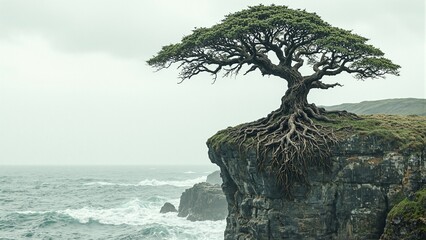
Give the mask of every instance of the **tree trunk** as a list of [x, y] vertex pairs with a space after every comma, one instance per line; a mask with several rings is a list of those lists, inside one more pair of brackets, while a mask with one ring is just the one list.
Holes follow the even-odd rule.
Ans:
[[330, 155], [330, 148], [336, 141], [333, 132], [317, 124], [313, 120], [328, 121], [325, 110], [318, 108], [313, 104], [308, 104], [307, 97], [311, 88], [309, 84], [303, 82], [303, 78], [296, 81], [289, 81], [289, 86], [281, 100], [281, 104], [280, 108], [270, 113], [267, 117], [251, 123], [243, 125], [236, 133], [237, 139], [241, 146], [247, 139], [251, 138], [252, 140], [248, 147], [255, 147], [259, 161], [259, 169], [268, 171], [276, 176], [278, 183], [282, 184], [285, 194], [291, 195], [291, 188], [295, 182], [308, 183], [306, 176], [307, 174], [307, 166], [318, 166], [329, 167], [330, 163], [328, 159]]
[[301, 81], [298, 81], [297, 83], [293, 85], [288, 88], [285, 94], [281, 99], [281, 101], [280, 112], [284, 114], [290, 114], [295, 112], [298, 110], [302, 110], [306, 107], [308, 106], [307, 96], [309, 92], [310, 88], [305, 84]]

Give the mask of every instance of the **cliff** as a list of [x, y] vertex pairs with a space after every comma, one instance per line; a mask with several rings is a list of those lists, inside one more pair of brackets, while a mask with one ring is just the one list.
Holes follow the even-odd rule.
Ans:
[[385, 228], [387, 214], [395, 204], [426, 185], [426, 163], [425, 158], [426, 118], [414, 116], [403, 117], [391, 116], [365, 116], [363, 120], [340, 119], [331, 125], [339, 136], [340, 142], [332, 148], [331, 169], [326, 170], [318, 167], [308, 167], [308, 178], [310, 186], [294, 183], [292, 190], [292, 198], [285, 197], [282, 186], [278, 185], [274, 176], [264, 171], [259, 171], [255, 149], [245, 149], [233, 140], [228, 134], [232, 128], [221, 131], [207, 141], [211, 161], [220, 167], [223, 181], [222, 187], [225, 194], [229, 210], [224, 239], [379, 239]]

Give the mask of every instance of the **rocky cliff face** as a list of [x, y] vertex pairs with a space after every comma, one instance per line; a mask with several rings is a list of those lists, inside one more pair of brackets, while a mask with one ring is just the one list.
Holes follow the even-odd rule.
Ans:
[[223, 180], [222, 188], [226, 196], [229, 211], [224, 239], [371, 239], [379, 239], [383, 232], [387, 214], [393, 206], [411, 193], [426, 185], [426, 172], [425, 149], [416, 152], [404, 153], [399, 152], [393, 142], [377, 136], [355, 134], [342, 141], [333, 149], [332, 164], [332, 169], [328, 171], [313, 167], [309, 169], [309, 176], [310, 187], [298, 184], [293, 187], [293, 199], [284, 198], [281, 187], [277, 185], [274, 177], [257, 169], [258, 164], [254, 150], [249, 151], [242, 155], [237, 144], [230, 141], [208, 142], [210, 160], [220, 167]]

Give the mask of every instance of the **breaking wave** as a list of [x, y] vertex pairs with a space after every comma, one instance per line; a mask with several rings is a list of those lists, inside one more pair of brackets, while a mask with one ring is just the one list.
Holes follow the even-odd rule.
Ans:
[[88, 186], [94, 185], [105, 186], [125, 186], [129, 187], [146, 186], [166, 186], [166, 185], [178, 187], [192, 187], [195, 183], [205, 182], [207, 178], [207, 176], [203, 176], [198, 178], [183, 180], [167, 180], [147, 179], [143, 180], [136, 184], [122, 183], [115, 183], [99, 181], [86, 183], [83, 185]]
[[[71, 222], [75, 222], [81, 224], [92, 224], [113, 225], [118, 226], [123, 225], [136, 226], [140, 229], [137, 233], [132, 233], [132, 237], [139, 239], [223, 239], [223, 230], [226, 224], [225, 220], [217, 221], [204, 221], [192, 222], [183, 218], [178, 217], [176, 213], [170, 213], [162, 214], [158, 212], [161, 207], [161, 203], [146, 202], [138, 199], [134, 199], [117, 207], [110, 208], [84, 207], [76, 209], [68, 209], [56, 211], [21, 211], [16, 213], [30, 216], [39, 215], [43, 215], [46, 222], [41, 224], [40, 227], [44, 227], [58, 221]], [[180, 199], [168, 200], [177, 206]], [[130, 239], [127, 234], [123, 239]]]

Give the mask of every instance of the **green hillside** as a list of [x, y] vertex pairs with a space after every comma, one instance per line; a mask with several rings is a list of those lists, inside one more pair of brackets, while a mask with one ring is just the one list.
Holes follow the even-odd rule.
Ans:
[[371, 114], [379, 114], [402, 115], [413, 115], [426, 116], [426, 99], [405, 98], [403, 99], [390, 99], [374, 101], [366, 101], [359, 103], [349, 103], [332, 106], [326, 106], [325, 108], [328, 110], [347, 110], [348, 112], [352, 112], [356, 114], [362, 114], [366, 115]]

